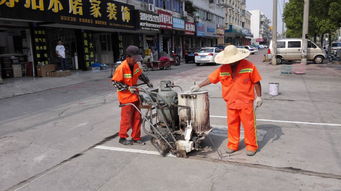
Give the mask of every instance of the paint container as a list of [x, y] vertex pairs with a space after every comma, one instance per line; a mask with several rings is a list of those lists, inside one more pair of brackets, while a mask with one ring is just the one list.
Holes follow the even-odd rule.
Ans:
[[269, 94], [272, 96], [278, 96], [279, 94], [279, 83], [275, 83], [271, 82], [269, 84]]

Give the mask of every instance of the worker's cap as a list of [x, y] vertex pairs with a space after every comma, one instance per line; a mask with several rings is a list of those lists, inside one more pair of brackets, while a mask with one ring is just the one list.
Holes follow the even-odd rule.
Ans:
[[142, 61], [142, 57], [140, 53], [140, 51], [138, 47], [133, 45], [129, 45], [131, 46], [128, 46], [126, 50], [126, 54], [128, 57], [132, 57], [133, 58], [137, 61]]

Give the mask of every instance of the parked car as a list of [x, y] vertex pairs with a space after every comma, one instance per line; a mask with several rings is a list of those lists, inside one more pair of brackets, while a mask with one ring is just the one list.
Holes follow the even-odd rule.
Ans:
[[195, 60], [195, 50], [193, 49], [189, 49], [191, 50], [186, 50], [184, 53], [184, 55], [185, 63], [189, 63], [193, 62], [194, 64]]
[[341, 50], [341, 42], [333, 42], [331, 48], [331, 53], [335, 55], [337, 54], [337, 52]]
[[215, 60], [214, 62], [215, 57], [221, 50], [220, 48], [212, 47], [203, 47], [205, 48], [201, 48], [195, 55], [195, 62], [198, 67], [201, 64], [211, 63], [215, 64]]
[[250, 51], [251, 54], [254, 54], [258, 52], [258, 49], [254, 47], [247, 45], [245, 46], [241, 46], [244, 48]]
[[[302, 57], [302, 39], [282, 39], [277, 41], [277, 49], [276, 62], [279, 64], [283, 63], [283, 61], [287, 61], [300, 60]], [[308, 45], [307, 60], [312, 61], [317, 64], [321, 64], [326, 57], [325, 51], [309, 40], [308, 41]], [[270, 49], [268, 50], [268, 54], [270, 54], [273, 52], [272, 47], [272, 41], [270, 41], [270, 46], [269, 44]]]

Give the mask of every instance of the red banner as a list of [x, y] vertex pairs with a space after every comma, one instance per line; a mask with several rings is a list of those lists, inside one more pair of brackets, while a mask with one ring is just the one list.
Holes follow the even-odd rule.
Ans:
[[185, 34], [188, 35], [194, 35], [195, 33], [195, 24], [191, 22], [186, 22], [185, 25]]
[[172, 29], [173, 23], [172, 18], [172, 14], [168, 12], [162, 10], [158, 10], [158, 12], [160, 20], [160, 28], [163, 29]]

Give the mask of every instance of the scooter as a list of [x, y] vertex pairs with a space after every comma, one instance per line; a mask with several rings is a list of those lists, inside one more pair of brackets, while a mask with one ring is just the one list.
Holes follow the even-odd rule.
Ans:
[[178, 65], [176, 66], [180, 65], [180, 56], [176, 53], [174, 52], [176, 51], [172, 51], [171, 56], [171, 58], [175, 61], [175, 65]]

